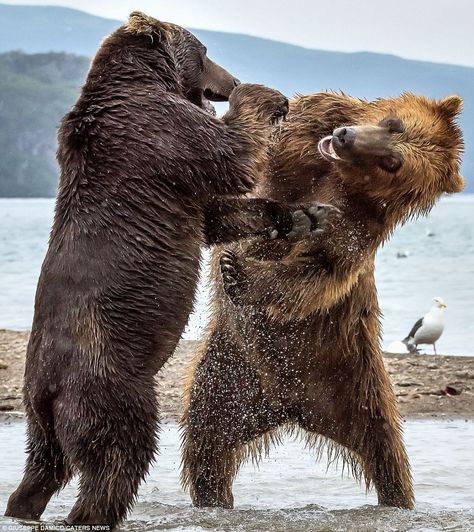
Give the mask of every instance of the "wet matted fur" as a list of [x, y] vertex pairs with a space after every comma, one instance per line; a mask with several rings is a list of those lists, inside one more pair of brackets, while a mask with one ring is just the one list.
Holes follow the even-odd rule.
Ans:
[[[23, 481], [9, 499], [6, 515], [26, 519], [39, 519], [51, 496], [76, 472], [80, 473], [79, 496], [67, 520], [75, 524], [118, 524], [133, 505], [139, 484], [147, 472], [157, 446], [158, 407], [153, 377], [173, 352], [191, 311], [198, 274], [200, 246], [206, 242], [231, 240], [249, 233], [260, 233], [272, 223], [279, 206], [261, 199], [220, 201], [219, 196], [248, 193], [265, 166], [272, 119], [285, 114], [289, 103], [281, 93], [258, 85], [240, 85], [230, 74], [207, 58], [203, 45], [186, 30], [134, 12], [127, 23], [104, 40], [94, 59], [78, 101], [60, 124], [58, 157], [61, 173], [54, 223], [37, 290], [34, 320], [26, 357], [24, 397], [27, 420], [27, 461]], [[209, 101], [230, 97], [229, 111], [221, 121], [208, 113]]]
[[256, 458], [287, 431], [302, 435], [317, 452], [328, 446], [330, 458], [341, 458], [355, 475], [376, 488], [380, 504], [411, 509], [415, 503], [408, 458], [402, 438], [401, 421], [390, 379], [384, 366], [380, 344], [380, 314], [374, 277], [374, 261], [377, 248], [388, 238], [397, 225], [411, 217], [427, 213], [443, 193], [459, 192], [464, 185], [459, 170], [463, 141], [455, 120], [462, 103], [456, 95], [438, 101], [410, 94], [369, 102], [340, 94], [322, 93], [295, 98], [273, 151], [272, 168], [259, 193], [284, 201], [320, 201], [334, 204], [342, 213], [340, 221], [321, 235], [292, 244], [244, 242], [214, 250], [212, 278], [213, 282], [212, 317], [208, 332], [187, 379], [183, 422], [183, 484], [190, 489], [194, 505], [233, 507], [232, 484], [241, 462], [249, 456]]

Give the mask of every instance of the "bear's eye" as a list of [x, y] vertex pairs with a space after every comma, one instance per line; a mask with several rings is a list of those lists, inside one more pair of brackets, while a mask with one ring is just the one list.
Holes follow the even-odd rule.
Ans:
[[387, 117], [378, 124], [380, 127], [384, 127], [388, 129], [390, 133], [403, 133], [405, 129], [403, 124], [401, 120], [399, 118], [395, 117]]
[[394, 173], [399, 170], [402, 164], [402, 160], [398, 157], [394, 155], [391, 155], [379, 158], [378, 162], [378, 166], [383, 170], [390, 173]]

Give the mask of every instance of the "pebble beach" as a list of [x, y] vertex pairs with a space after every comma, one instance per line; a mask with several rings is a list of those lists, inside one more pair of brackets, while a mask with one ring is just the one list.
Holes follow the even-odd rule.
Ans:
[[[404, 418], [459, 418], [472, 419], [474, 415], [474, 356], [426, 355], [405, 355], [384, 353], [384, 361], [391, 377], [396, 393], [401, 413]], [[3, 415], [14, 412], [23, 415], [22, 392], [25, 356], [29, 333], [9, 330], [0, 330], [0, 411]], [[173, 356], [155, 378], [160, 399], [162, 419], [166, 421], [178, 421], [182, 412], [182, 394], [184, 377], [197, 350], [198, 341], [182, 341]]]

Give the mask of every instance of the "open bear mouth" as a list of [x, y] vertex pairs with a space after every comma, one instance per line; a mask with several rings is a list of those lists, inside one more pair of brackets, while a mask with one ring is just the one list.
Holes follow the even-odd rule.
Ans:
[[212, 116], [216, 116], [217, 114], [215, 107], [214, 107], [210, 101], [203, 96], [202, 95], [201, 102], [201, 108], [206, 112], [212, 115]]
[[318, 149], [321, 155], [327, 160], [331, 161], [338, 160], [342, 160], [340, 156], [336, 152], [334, 148], [332, 143], [333, 135], [329, 135], [320, 140], [318, 144]]
[[219, 102], [223, 102], [228, 101], [229, 97], [214, 91], [208, 88], [206, 88], [203, 92], [203, 94], [204, 98], [210, 101]]
[[216, 117], [216, 108], [212, 105], [211, 101], [218, 102], [223, 102], [228, 101], [229, 98], [219, 93], [214, 92], [210, 89], [205, 89], [201, 95], [201, 106], [203, 110]]

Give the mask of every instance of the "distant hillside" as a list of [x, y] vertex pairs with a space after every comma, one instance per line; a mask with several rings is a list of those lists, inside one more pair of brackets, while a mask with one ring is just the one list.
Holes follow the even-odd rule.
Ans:
[[87, 71], [89, 59], [62, 53], [28, 55], [18, 52], [11, 52], [6, 54], [0, 54], [0, 197], [22, 197], [55, 196], [57, 182], [57, 170], [55, 158], [56, 146], [56, 126], [65, 112], [75, 101], [78, 90]]
[[54, 51], [62, 51], [75, 54], [89, 56], [93, 55], [104, 36], [113, 31], [120, 23], [119, 21], [104, 19], [76, 10], [62, 7], [36, 6], [24, 6], [0, 4], [0, 52], [19, 49], [27, 53], [36, 53]]
[[[461, 122], [465, 133], [466, 147], [463, 170], [466, 178], [470, 179], [469, 190], [474, 192], [474, 69], [465, 67], [406, 60], [392, 56], [369, 53], [350, 54], [312, 50], [273, 41], [241, 35], [197, 30], [192, 30], [208, 47], [210, 55], [242, 80], [259, 82], [278, 88], [290, 96], [296, 92], [307, 93], [326, 89], [343, 90], [351, 94], [371, 99], [381, 96], [392, 96], [407, 90], [436, 97], [458, 92], [465, 100], [465, 108]], [[18, 138], [20, 130], [12, 125], [16, 112], [21, 119], [28, 104], [36, 111], [31, 114], [28, 134], [42, 142], [44, 138], [54, 139], [54, 128], [59, 118], [72, 104], [86, 70], [87, 59], [72, 57], [65, 60], [64, 67], [77, 68], [75, 76], [70, 72], [62, 78], [54, 78], [55, 67], [35, 64], [44, 56], [34, 56], [28, 60], [24, 55], [20, 62], [26, 70], [9, 74], [10, 92], [5, 95], [3, 75], [0, 71], [0, 153], [5, 154], [5, 149], [14, 151], [8, 156], [19, 165], [24, 164], [23, 159], [30, 155]], [[92, 56], [103, 37], [119, 25], [119, 21], [105, 19], [67, 8], [31, 6], [13, 6], [0, 4], [0, 51], [21, 50], [29, 53], [64, 52]], [[32, 185], [38, 181], [35, 168], [42, 166], [37, 164], [22, 169], [22, 190], [30, 190], [30, 195], [36, 195], [39, 187]], [[31, 83], [39, 83], [41, 88], [38, 93], [30, 87], [30, 92], [26, 91], [24, 77], [19, 82], [23, 88], [16, 99], [13, 75], [29, 77]], [[54, 149], [48, 148], [47, 152], [51, 183], [56, 183], [55, 167], [50, 156]], [[5, 188], [1, 184], [6, 180], [2, 161], [0, 163], [0, 195], [6, 195]], [[3, 116], [7, 108], [10, 122], [6, 123]], [[3, 142], [13, 136], [8, 146]], [[58, 60], [50, 55], [53, 65]], [[8, 188], [12, 195], [20, 193]], [[50, 135], [45, 134], [49, 124]]]

